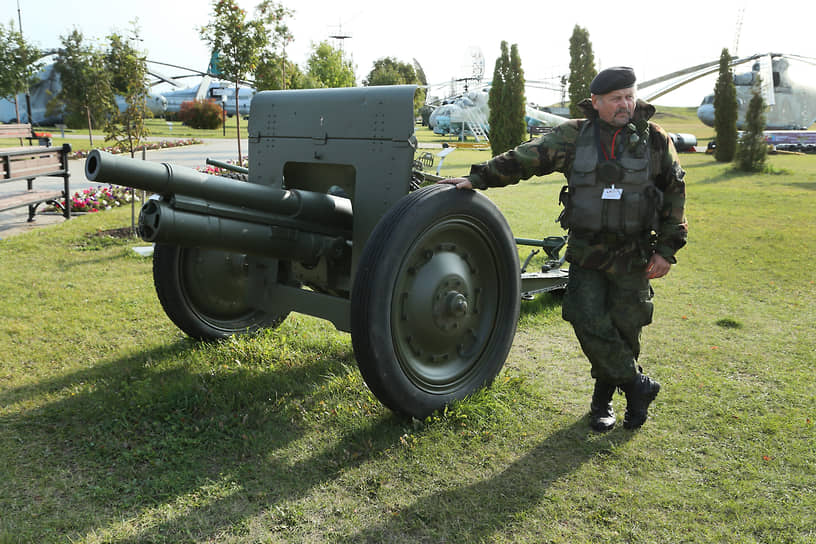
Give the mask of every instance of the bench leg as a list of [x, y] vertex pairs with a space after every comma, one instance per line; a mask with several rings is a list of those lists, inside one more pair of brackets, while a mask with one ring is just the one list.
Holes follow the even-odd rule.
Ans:
[[28, 205], [29, 210], [29, 214], [28, 217], [27, 222], [31, 222], [35, 221], [36, 217], [35, 216], [37, 207], [42, 203], [40, 202], [37, 203]]

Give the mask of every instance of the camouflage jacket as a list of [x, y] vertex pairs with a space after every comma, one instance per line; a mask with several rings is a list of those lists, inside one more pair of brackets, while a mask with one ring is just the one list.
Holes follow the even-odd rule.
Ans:
[[[571, 232], [566, 255], [568, 261], [589, 268], [619, 272], [628, 271], [635, 267], [644, 266], [653, 252], [657, 252], [672, 263], [676, 263], [675, 253], [687, 243], [687, 223], [685, 217], [685, 174], [680, 165], [674, 145], [665, 130], [649, 120], [654, 114], [655, 107], [639, 99], [632, 121], [641, 132], [648, 126], [649, 132], [649, 144], [652, 150], [650, 171], [654, 173], [653, 182], [663, 194], [663, 203], [659, 215], [659, 229], [647, 239], [620, 239], [600, 236], [592, 239]], [[575, 157], [575, 143], [581, 127], [588, 119], [601, 124], [601, 142], [607, 150], [612, 145], [614, 128], [599, 119], [588, 98], [579, 104], [588, 118], [567, 121], [541, 137], [527, 142], [484, 163], [472, 166], [468, 178], [475, 188], [502, 187], [531, 177], [561, 172], [569, 179]], [[620, 148], [627, 144], [621, 140], [616, 147]]]

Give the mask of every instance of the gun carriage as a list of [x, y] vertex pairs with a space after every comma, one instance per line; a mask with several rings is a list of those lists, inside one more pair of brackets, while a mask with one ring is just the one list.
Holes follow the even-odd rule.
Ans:
[[[86, 162], [86, 178], [152, 191], [155, 195], [143, 205], [139, 220], [140, 237], [154, 244], [153, 276], [158, 298], [169, 318], [189, 336], [206, 340], [278, 325], [292, 310], [330, 320], [339, 330], [351, 332], [354, 353], [364, 380], [377, 398], [392, 410], [421, 418], [490, 382], [502, 368], [515, 334], [523, 281], [514, 237], [502, 214], [485, 196], [473, 191], [459, 191], [447, 185], [429, 185], [416, 190], [411, 168], [415, 149], [412, 86], [259, 92], [251, 103], [249, 127], [249, 169], [246, 183], [164, 163], [142, 162], [93, 150]], [[563, 270], [526, 275], [525, 293], [563, 287]], [[544, 241], [521, 241], [551, 249], [559, 245]]]

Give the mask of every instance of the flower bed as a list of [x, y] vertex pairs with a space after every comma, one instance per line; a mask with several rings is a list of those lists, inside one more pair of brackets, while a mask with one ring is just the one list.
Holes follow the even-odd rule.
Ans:
[[[143, 149], [152, 150], [156, 150], [199, 144], [203, 143], [202, 139], [192, 138], [190, 139], [170, 141], [165, 140], [150, 142], [136, 148], [136, 151], [142, 151]], [[90, 151], [80, 150], [75, 152], [71, 153], [70, 158], [79, 159], [86, 158]], [[113, 154], [117, 154], [122, 153], [122, 150], [115, 147], [105, 147], [97, 149]]]
[[[90, 188], [75, 192], [71, 199], [71, 207], [72, 213], [93, 213], [110, 209], [128, 204], [133, 200], [139, 202], [140, 198], [132, 193], [132, 189], [113, 185], [107, 186], [99, 186]], [[53, 206], [46, 209], [50, 211], [54, 209]]]

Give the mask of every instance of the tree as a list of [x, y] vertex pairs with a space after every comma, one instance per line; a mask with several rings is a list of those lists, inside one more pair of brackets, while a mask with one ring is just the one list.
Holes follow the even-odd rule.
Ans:
[[[427, 78], [423, 69], [417, 60], [413, 58], [415, 72], [417, 77], [416, 82], [420, 87], [417, 90], [414, 97], [415, 116], [422, 115], [422, 111], [426, 104], [428, 89], [428, 83]], [[423, 125], [427, 125], [427, 118], [423, 124]]]
[[[424, 85], [412, 64], [404, 63], [392, 57], [385, 57], [375, 61], [372, 69], [363, 81], [363, 85], [367, 86], [386, 85]], [[414, 99], [414, 115], [418, 115], [420, 109], [425, 101], [426, 89], [420, 87], [415, 94]]]
[[303, 88], [304, 75], [297, 65], [281, 55], [273, 53], [265, 53], [261, 61], [255, 71], [255, 86], [256, 90], [268, 90], [291, 89]]
[[[113, 32], [108, 38], [110, 46], [105, 59], [106, 68], [110, 74], [111, 88], [124, 102], [124, 111], [117, 108], [107, 117], [105, 125], [106, 139], [115, 141], [114, 145], [120, 149], [129, 152], [133, 158], [135, 149], [148, 134], [145, 122], [148, 115], [147, 100], [148, 93], [146, 83], [147, 69], [145, 56], [134, 47], [132, 42]], [[138, 40], [138, 29], [133, 25], [133, 40]]]
[[294, 86], [301, 77], [299, 68], [286, 58], [286, 48], [293, 40], [293, 36], [284, 21], [294, 13], [273, 0], [264, 0], [257, 8], [259, 16], [267, 31], [269, 42], [261, 52], [258, 64], [255, 70], [255, 86], [257, 90], [295, 88]]
[[[13, 29], [13, 23], [9, 22], [8, 28], [0, 23], [0, 59], [3, 59], [3, 68], [0, 72], [0, 98], [6, 98], [15, 102], [16, 115], [18, 123], [20, 122], [19, 104], [17, 102], [17, 96], [25, 91], [34, 83], [36, 74], [43, 65], [35, 60], [42, 56], [41, 52], [35, 47], [26, 42], [20, 32]], [[29, 124], [33, 121], [28, 119]]]
[[737, 136], [736, 124], [738, 112], [738, 106], [733, 74], [730, 65], [730, 55], [727, 48], [724, 48], [721, 53], [718, 79], [715, 86], [714, 97], [714, 125], [716, 146], [714, 154], [715, 159], [720, 162], [729, 162], [734, 159]]
[[761, 91], [761, 78], [757, 77], [753, 84], [752, 95], [745, 118], [745, 130], [737, 143], [735, 154], [736, 169], [748, 172], [760, 172], [764, 170], [767, 156], [767, 150], [768, 146], [765, 140], [764, 133], [766, 120], [765, 115], [765, 103]]
[[239, 85], [249, 73], [254, 71], [261, 59], [262, 52], [270, 43], [264, 18], [247, 20], [246, 12], [238, 6], [235, 0], [213, 0], [213, 11], [209, 24], [199, 29], [200, 36], [218, 56], [218, 71], [226, 79], [235, 83], [236, 132], [238, 145], [239, 165], [242, 161], [239, 104]]
[[578, 106], [581, 101], [590, 96], [590, 86], [592, 81], [597, 74], [592, 47], [587, 30], [575, 24], [570, 41], [570, 68], [568, 92], [570, 103], [570, 115], [575, 118], [583, 117], [583, 113]]
[[526, 133], [525, 114], [524, 79], [516, 43], [511, 48], [509, 54], [507, 41], [501, 41], [501, 53], [496, 61], [490, 90], [488, 98], [491, 152], [494, 156], [502, 153], [514, 147], [523, 141]]
[[491, 155], [496, 156], [511, 148], [506, 146], [509, 139], [505, 129], [503, 110], [504, 102], [504, 91], [505, 83], [509, 69], [509, 60], [508, 45], [506, 41], [502, 41], [500, 45], [501, 52], [495, 63], [492, 81], [488, 97], [488, 107], [489, 111], [488, 122], [490, 130]]
[[353, 87], [355, 83], [355, 74], [351, 62], [344, 60], [341, 50], [333, 48], [327, 41], [323, 41], [318, 44], [313, 44], [313, 51], [307, 62], [308, 68], [308, 75], [312, 77], [317, 87], [327, 88]]
[[524, 141], [527, 133], [526, 114], [525, 79], [517, 44], [512, 44], [510, 54], [510, 68], [506, 85], [506, 109], [509, 125], [510, 144], [512, 148]]
[[83, 117], [87, 125], [90, 145], [93, 146], [93, 128], [95, 119], [99, 122], [111, 114], [115, 106], [111, 89], [110, 72], [106, 69], [104, 53], [83, 43], [84, 38], [81, 32], [75, 29], [68, 36], [61, 36], [62, 46], [59, 51], [55, 63], [55, 69], [59, 75], [62, 87], [55, 99], [65, 112], [66, 123], [73, 126], [79, 126]]

